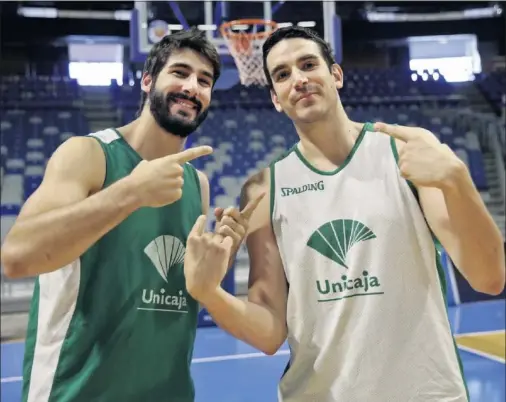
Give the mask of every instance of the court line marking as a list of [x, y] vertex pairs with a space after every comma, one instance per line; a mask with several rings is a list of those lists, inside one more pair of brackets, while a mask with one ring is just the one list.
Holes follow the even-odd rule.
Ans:
[[491, 335], [495, 334], [506, 333], [506, 329], [500, 329], [496, 330], [483, 331], [473, 332], [466, 332], [454, 334], [455, 338], [471, 336]]
[[288, 350], [279, 350], [278, 352], [271, 356], [265, 354], [260, 352], [256, 352], [241, 354], [229, 355], [208, 357], [198, 358], [192, 359], [192, 363], [196, 364], [201, 363], [215, 362], [231, 360], [238, 360], [265, 357], [280, 356], [287, 355], [291, 352]]
[[1, 382], [2, 384], [5, 383], [20, 382], [22, 381], [22, 377], [7, 377], [5, 378], [1, 378]]
[[[197, 358], [192, 359], [192, 364], [208, 363], [213, 362], [218, 362], [232, 360], [239, 360], [255, 358], [280, 356], [289, 355], [290, 351], [285, 349], [283, 349], [271, 356], [265, 354], [260, 352], [245, 353], [241, 354], [229, 355], [216, 356]], [[22, 376], [15, 376], [13, 377], [9, 377], [1, 378], [1, 384], [5, 383], [22, 382]]]
[[[254, 352], [250, 353], [239, 354], [205, 357], [192, 359], [192, 363], [195, 364], [224, 361], [233, 360], [251, 359], [252, 358], [268, 357], [269, 356], [259, 352]], [[457, 345], [459, 349], [500, 363], [506, 364], [505, 360], [495, 356], [469, 348], [461, 345]], [[505, 333], [504, 328], [499, 330], [485, 331], [481, 332], [454, 334], [456, 338], [464, 336], [486, 335], [490, 334]], [[16, 376], [12, 377], [1, 378], [0, 383], [22, 382], [22, 376]], [[281, 350], [272, 356], [281, 356], [290, 354], [290, 350]], [[11, 344], [25, 343], [22, 341], [9, 343]]]
[[24, 344], [25, 342], [25, 340], [24, 339], [20, 340], [12, 339], [14, 340], [6, 340], [1, 342], [1, 345], [9, 345]]
[[486, 358], [494, 361], [499, 363], [506, 364], [506, 360], [505, 360], [501, 358], [484, 352], [479, 351], [475, 349], [464, 346], [458, 345], [458, 348], [469, 353], [477, 355], [483, 358]]

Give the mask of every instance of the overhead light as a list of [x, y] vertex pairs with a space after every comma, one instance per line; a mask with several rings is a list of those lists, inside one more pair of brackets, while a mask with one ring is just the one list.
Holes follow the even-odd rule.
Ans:
[[[217, 26], [213, 24], [200, 24], [202, 25], [198, 25], [198, 29], [203, 30], [209, 31], [216, 30], [217, 28]], [[182, 25], [181, 28], [179, 29], [182, 29]]]
[[124, 21], [128, 21], [132, 18], [131, 13], [131, 11], [127, 10], [116, 10], [118, 11], [114, 11], [114, 18], [117, 20]]
[[305, 27], [309, 28], [317, 26], [315, 21], [301, 21], [300, 23], [299, 21], [297, 25], [301, 27]]
[[101, 11], [60, 9], [45, 7], [20, 7], [16, 10], [18, 15], [28, 18], [49, 18], [53, 19], [57, 18], [78, 19], [114, 20], [123, 21], [129, 21], [131, 18], [131, 10]]
[[366, 11], [366, 17], [369, 22], [409, 22], [432, 21], [468, 20], [470, 19], [491, 18], [501, 16], [502, 10], [498, 5], [493, 7], [488, 7], [469, 9], [461, 11], [453, 11], [434, 13], [398, 13], [388, 12]]
[[19, 7], [17, 11], [18, 15], [29, 18], [57, 18], [58, 14], [58, 10], [56, 8], [38, 7]]

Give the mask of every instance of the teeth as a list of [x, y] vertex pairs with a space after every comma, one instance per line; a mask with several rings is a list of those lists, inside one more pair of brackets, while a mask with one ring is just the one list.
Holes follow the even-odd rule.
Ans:
[[176, 103], [185, 107], [193, 109], [194, 107], [193, 105], [186, 102], [180, 101], [176, 101]]

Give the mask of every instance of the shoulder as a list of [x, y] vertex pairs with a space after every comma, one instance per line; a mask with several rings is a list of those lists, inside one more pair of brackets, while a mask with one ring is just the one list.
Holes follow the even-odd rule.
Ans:
[[[270, 192], [270, 168], [268, 167], [263, 169], [249, 177], [243, 185], [241, 189], [240, 198], [240, 209], [244, 208], [249, 201], [263, 193], [268, 196]], [[267, 199], [268, 197], [263, 197]]]
[[104, 154], [100, 145], [97, 141], [88, 136], [75, 136], [68, 139], [58, 146], [58, 147], [49, 159], [44, 174], [44, 183], [54, 182], [79, 183], [88, 188], [91, 193], [99, 191], [102, 187], [104, 181], [106, 169], [106, 163]]
[[74, 136], [61, 143], [49, 159], [47, 168], [51, 170], [69, 169], [72, 171], [87, 171], [92, 170], [98, 165], [103, 165], [105, 170], [105, 157], [103, 153], [102, 148], [98, 141], [88, 136]]
[[[86, 153], [94, 153], [98, 155], [101, 151], [101, 147], [99, 142], [96, 137], [93, 137], [90, 133], [89, 135], [79, 136], [74, 136], [67, 139], [59, 145], [55, 153], [64, 151], [65, 152], [74, 152], [78, 153], [82, 155]], [[82, 152], [76, 152], [80, 150]]]
[[270, 220], [271, 200], [270, 193], [270, 169], [267, 167], [249, 177], [241, 188], [240, 197], [240, 210], [242, 210], [253, 200], [261, 196], [261, 200], [250, 218], [250, 227], [249, 231], [251, 232], [265, 226], [270, 226]]

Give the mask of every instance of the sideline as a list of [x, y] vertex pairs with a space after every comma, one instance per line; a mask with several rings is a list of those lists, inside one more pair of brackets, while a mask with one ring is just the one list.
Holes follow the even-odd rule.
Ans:
[[[254, 358], [269, 357], [282, 356], [289, 355], [289, 350], [280, 350], [275, 354], [271, 356], [266, 355], [260, 352], [230, 355], [214, 356], [209, 357], [195, 358], [192, 360], [192, 364], [196, 364], [218, 362], [232, 360], [241, 360]], [[22, 376], [11, 377], [1, 378], [1, 384], [5, 383], [22, 382]]]

